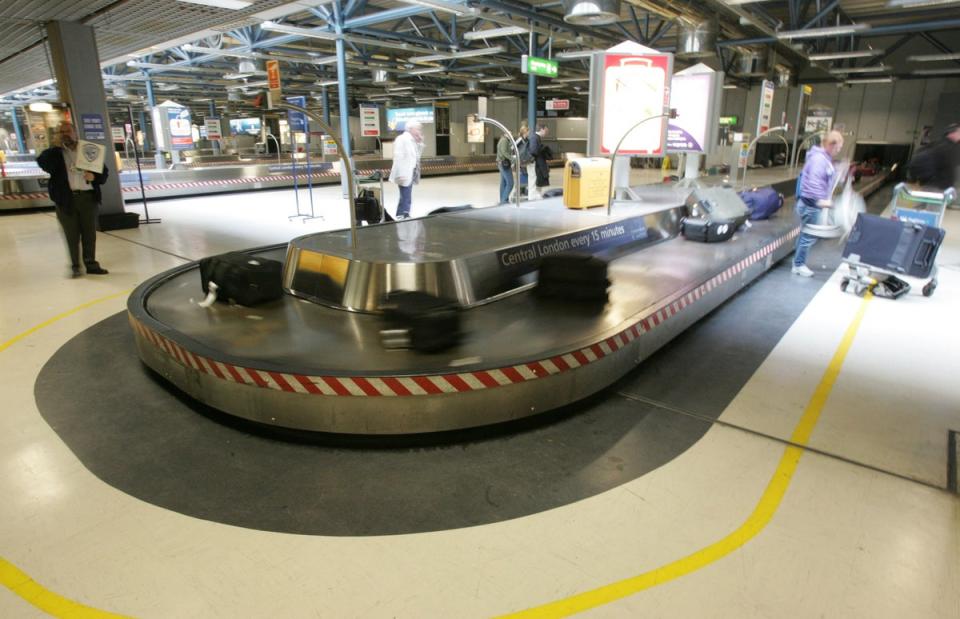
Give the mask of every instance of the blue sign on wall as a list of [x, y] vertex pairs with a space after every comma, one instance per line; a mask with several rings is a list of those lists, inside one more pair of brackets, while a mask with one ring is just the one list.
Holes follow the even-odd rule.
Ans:
[[[307, 118], [304, 113], [290, 110], [288, 113], [288, 121], [290, 129], [295, 132], [307, 133]], [[289, 97], [285, 100], [291, 104], [299, 107], [306, 108], [306, 96], [296, 96], [294, 97]]]
[[433, 107], [418, 107], [414, 108], [389, 108], [386, 110], [387, 118], [387, 125], [391, 131], [404, 131], [406, 121], [416, 120], [423, 124], [432, 124], [434, 121], [434, 112]]
[[98, 114], [81, 114], [81, 126], [83, 139], [90, 141], [102, 141], [106, 139], [104, 118]]

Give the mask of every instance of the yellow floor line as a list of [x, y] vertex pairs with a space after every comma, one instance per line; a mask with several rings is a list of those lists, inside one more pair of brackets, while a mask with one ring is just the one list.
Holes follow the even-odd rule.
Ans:
[[83, 304], [53, 317], [21, 333], [0, 345], [0, 353], [21, 340], [42, 329], [71, 315], [98, 304], [118, 297], [130, 295], [131, 289], [125, 291], [99, 298]]
[[[563, 617], [607, 604], [694, 572], [718, 560], [743, 546], [768, 525], [777, 510], [792, 479], [804, 450], [795, 446], [788, 446], [785, 450], [776, 469], [761, 498], [748, 518], [735, 530], [722, 539], [687, 556], [647, 572], [563, 599], [503, 616], [513, 618], [542, 618]], [[807, 443], [825, 405], [864, 316], [869, 301], [872, 297], [868, 293], [844, 335], [791, 437], [793, 443], [803, 446]]]
[[[75, 619], [105, 619], [123, 616], [85, 606], [61, 596], [43, 587], [14, 565], [0, 556], [0, 583], [14, 593], [41, 610], [53, 616]], [[0, 353], [34, 333], [63, 319], [90, 307], [116, 298], [129, 295], [131, 291], [127, 290], [90, 301], [53, 317], [29, 329], [0, 345]]]

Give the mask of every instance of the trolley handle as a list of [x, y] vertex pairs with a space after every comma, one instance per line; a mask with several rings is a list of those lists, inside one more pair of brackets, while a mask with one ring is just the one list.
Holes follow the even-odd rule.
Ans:
[[929, 266], [933, 262], [933, 258], [936, 252], [937, 246], [935, 242], [931, 239], [923, 239], [921, 242], [921, 246], [916, 255], [914, 262], [915, 265], [919, 265], [925, 268]]

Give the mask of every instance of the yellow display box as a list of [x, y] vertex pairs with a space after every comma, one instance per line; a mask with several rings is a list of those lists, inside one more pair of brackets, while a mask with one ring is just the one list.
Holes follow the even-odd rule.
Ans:
[[566, 162], [564, 170], [563, 187], [563, 199], [565, 207], [573, 209], [582, 209], [603, 206], [607, 206], [610, 196], [610, 189], [611, 161], [607, 158], [576, 158]]

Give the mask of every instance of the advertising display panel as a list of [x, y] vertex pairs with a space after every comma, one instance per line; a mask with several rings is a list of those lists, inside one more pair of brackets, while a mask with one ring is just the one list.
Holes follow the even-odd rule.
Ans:
[[[307, 131], [307, 116], [302, 112], [292, 110], [288, 110], [287, 115], [289, 129], [294, 132], [303, 133]], [[295, 96], [286, 98], [287, 103], [306, 109], [306, 96]]]
[[669, 86], [672, 69], [672, 55], [656, 53], [648, 54], [608, 53], [602, 55], [602, 68], [600, 102], [601, 115], [599, 153], [610, 154], [626, 133], [631, 131], [621, 146], [620, 154], [660, 156], [664, 153], [666, 119], [652, 120], [633, 128], [644, 119], [664, 113], [670, 101]]
[[229, 123], [231, 132], [232, 135], [242, 134], [259, 136], [261, 129], [261, 123], [259, 118], [236, 118], [234, 119], [230, 119]]
[[698, 64], [674, 75], [671, 84], [670, 107], [676, 110], [677, 117], [668, 120], [667, 151], [672, 152], [705, 153], [712, 151], [717, 142], [718, 120], [723, 75], [702, 64]]
[[381, 135], [380, 128], [380, 117], [379, 106], [372, 104], [361, 104], [359, 107], [361, 136], [365, 137], [378, 137]]
[[770, 126], [775, 89], [774, 82], [765, 79], [762, 84], [757, 127], [757, 136], [768, 130]]
[[389, 129], [393, 132], [399, 132], [404, 130], [406, 121], [418, 120], [421, 124], [432, 124], [434, 121], [434, 111], [433, 107], [416, 107], [414, 108], [391, 108], [387, 109], [387, 124]]
[[206, 131], [207, 139], [212, 140], [221, 140], [222, 136], [220, 122], [220, 117], [206, 117], [204, 122]]
[[168, 120], [171, 150], [187, 150], [193, 148], [193, 139], [191, 117], [189, 108], [182, 107], [165, 107]]
[[475, 119], [475, 115], [467, 115], [466, 121], [467, 135], [467, 143], [483, 143], [485, 140], [484, 123]]

